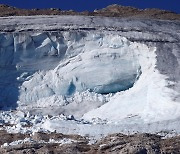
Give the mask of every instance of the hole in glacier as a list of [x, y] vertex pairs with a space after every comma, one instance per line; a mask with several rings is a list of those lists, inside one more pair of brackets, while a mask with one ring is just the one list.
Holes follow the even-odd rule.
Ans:
[[106, 84], [108, 85], [100, 86], [98, 88], [98, 86], [92, 90], [92, 89], [89, 91], [95, 92], [101, 94], [105, 94], [114, 93], [127, 90], [133, 87], [134, 84], [137, 78], [138, 74], [135, 74], [132, 78], [128, 78], [124, 80], [118, 80], [112, 83]]
[[[141, 75], [141, 68], [136, 62], [117, 58], [118, 59], [109, 59], [108, 63], [106, 60], [108, 58], [107, 53], [102, 56], [94, 59], [86, 59], [85, 61], [81, 61], [80, 65], [79, 63], [77, 67], [75, 63], [71, 63], [67, 65], [62, 68], [60, 68], [58, 74], [62, 74], [62, 77], [66, 79], [60, 85], [58, 89], [60, 93], [60, 94], [69, 96], [73, 95], [76, 91], [78, 92], [82, 92], [88, 90], [91, 92], [94, 92], [100, 94], [105, 94], [114, 93], [127, 90], [127, 89], [131, 88]], [[124, 67], [119, 67], [122, 66]]]
[[71, 94], [75, 93], [76, 89], [76, 87], [73, 83], [72, 81], [69, 86], [67, 91], [67, 95], [73, 95]]

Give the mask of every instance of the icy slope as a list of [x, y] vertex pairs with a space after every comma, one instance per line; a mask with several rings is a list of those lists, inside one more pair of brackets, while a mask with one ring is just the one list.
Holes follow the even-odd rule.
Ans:
[[[32, 102], [37, 100], [43, 97], [48, 97], [54, 95], [59, 95], [68, 96], [72, 95], [76, 92], [82, 92], [87, 90], [98, 93], [103, 94], [114, 93], [118, 91], [126, 90], [133, 86], [134, 82], [136, 81], [140, 74], [140, 66], [135, 52], [133, 52], [134, 48], [130, 45], [128, 45], [129, 42], [124, 38], [117, 36], [109, 35], [111, 36], [104, 36], [100, 34], [87, 34], [86, 37], [81, 38], [77, 41], [72, 40], [67, 46], [67, 49], [62, 62], [54, 69], [49, 71], [36, 73], [30, 80], [23, 83], [22, 85], [20, 99], [21, 102]], [[44, 91], [40, 91], [41, 88]]]
[[[2, 72], [2, 78], [5, 76], [9, 76], [12, 78], [5, 78], [2, 82], [1, 87], [5, 94], [1, 95], [2, 104], [9, 106], [16, 103], [18, 98], [18, 106], [24, 105], [25, 106], [29, 104], [35, 107], [42, 106], [38, 104], [43, 104], [52, 97], [51, 101], [45, 107], [56, 102], [57, 105], [62, 105], [67, 104], [63, 97], [71, 97], [77, 92], [82, 92], [87, 91], [102, 94], [114, 93], [126, 90], [132, 87], [141, 74], [141, 67], [138, 59], [138, 55], [141, 50], [148, 50], [147, 48], [138, 44], [133, 44], [123, 37], [109, 33], [105, 33], [73, 32], [54, 32], [44, 33], [35, 34], [37, 33], [30, 34], [26, 33], [6, 34], [1, 35], [2, 41], [2, 70], [9, 68], [8, 72]], [[16, 89], [16, 95], [17, 99], [14, 98], [14, 93], [11, 89]], [[10, 39], [9, 43], [3, 44], [7, 39]], [[8, 88], [6, 91], [7, 85], [9, 84]]]
[[63, 114], [68, 115], [72, 114], [77, 118], [92, 121], [99, 119], [103, 120], [109, 123], [147, 123], [175, 119], [180, 117], [180, 99], [179, 90], [180, 90], [179, 77], [180, 71], [179, 58], [180, 22], [148, 20], [90, 17], [79, 17], [65, 16], [57, 17], [45, 16], [43, 17], [40, 16], [36, 17], [30, 17], [0, 18], [1, 23], [0, 28], [1, 32], [0, 37], [0, 105], [2, 109], [13, 108], [20, 110], [29, 111], [36, 114], [38, 113], [54, 115]]

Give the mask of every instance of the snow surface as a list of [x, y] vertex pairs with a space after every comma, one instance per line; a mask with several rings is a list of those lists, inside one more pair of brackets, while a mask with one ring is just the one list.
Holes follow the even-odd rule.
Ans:
[[[169, 131], [179, 135], [180, 101], [180, 64], [179, 55], [180, 25], [180, 21], [168, 21], [122, 18], [91, 17], [77, 16], [38, 16], [34, 17], [9, 17], [0, 18], [0, 92], [0, 105], [1, 109], [0, 118], [1, 125], [11, 123], [13, 127], [5, 127], [9, 132], [35, 132], [44, 130], [53, 131], [57, 131], [63, 133], [76, 133], [76, 134], [97, 136], [102, 134], [106, 134], [120, 132], [129, 133], [138, 132], [154, 132]], [[15, 109], [18, 111], [4, 111], [10, 109]]]
[[49, 141], [48, 142], [43, 140], [38, 141], [34, 140], [31, 138], [26, 138], [23, 140], [17, 140], [10, 143], [5, 143], [2, 145], [1, 146], [1, 147], [14, 146], [20, 144], [25, 144], [29, 143], [33, 144], [40, 143], [56, 143], [60, 145], [69, 144], [76, 142], [77, 142], [77, 141], [70, 139], [64, 138], [60, 140], [49, 139]]

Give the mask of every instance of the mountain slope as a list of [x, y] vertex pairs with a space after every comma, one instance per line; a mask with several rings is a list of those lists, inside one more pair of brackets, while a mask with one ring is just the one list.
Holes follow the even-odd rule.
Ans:
[[105, 8], [97, 10], [97, 9], [92, 12], [86, 11], [81, 12], [77, 12], [72, 10], [62, 10], [57, 8], [43, 9], [21, 9], [13, 7], [6, 5], [1, 4], [0, 7], [0, 16], [23, 16], [42, 15], [79, 15], [94, 16], [98, 16], [117, 17], [122, 17], [141, 18], [148, 18], [155, 19], [174, 20], [180, 20], [180, 15], [173, 12], [164, 10], [156, 9], [139, 9], [131, 7], [128, 7], [117, 5], [116, 4], [108, 6]]

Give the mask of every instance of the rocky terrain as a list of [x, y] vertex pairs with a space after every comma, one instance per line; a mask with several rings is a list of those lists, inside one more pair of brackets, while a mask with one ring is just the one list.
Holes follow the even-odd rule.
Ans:
[[6, 16], [23, 16], [42, 15], [77, 15], [94, 16], [98, 16], [117, 17], [122, 17], [141, 18], [150, 18], [157, 19], [176, 20], [180, 20], [180, 15], [170, 11], [165, 10], [153, 9], [139, 9], [132, 7], [127, 7], [114, 4], [102, 9], [97, 10], [97, 9], [92, 12], [86, 11], [81, 12], [77, 12], [72, 10], [62, 10], [57, 8], [43, 9], [22, 9], [13, 7], [6, 5], [1, 4], [0, 7], [0, 15], [1, 17]]
[[159, 153], [166, 154], [166, 153], [173, 154], [180, 154], [180, 136], [165, 139], [161, 136], [149, 134], [138, 134], [130, 135], [116, 134], [110, 135], [98, 141], [90, 142], [89, 138], [76, 135], [66, 135], [54, 133], [44, 134], [46, 133], [36, 133], [33, 135], [15, 134], [11, 134], [4, 131], [0, 131], [1, 139], [0, 144], [1, 148], [0, 149], [0, 153], [9, 154], [14, 154], [12, 153], [20, 154], [24, 153], [33, 154], [58, 154], [56, 153], [63, 154], [63, 153], [70, 154], [80, 153], [95, 154], [99, 154], [103, 153], [107, 154], [110, 153], [114, 154], [118, 153], [129, 154], [159, 154]]

